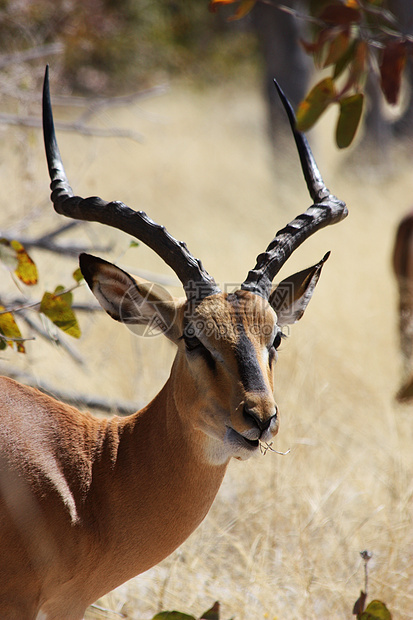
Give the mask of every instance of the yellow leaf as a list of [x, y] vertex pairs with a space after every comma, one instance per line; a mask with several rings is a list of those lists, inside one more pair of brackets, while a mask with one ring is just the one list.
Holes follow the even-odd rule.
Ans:
[[33, 285], [37, 283], [38, 277], [37, 267], [21, 243], [16, 240], [9, 241], [5, 239], [0, 239], [0, 257], [8, 266], [12, 268], [17, 277], [26, 285]]
[[55, 293], [45, 292], [40, 304], [40, 311], [48, 317], [56, 326], [69, 335], [76, 338], [80, 338], [81, 333], [75, 314], [71, 308], [72, 300], [72, 295], [70, 292], [62, 294], [64, 288], [60, 286], [56, 288]]
[[[22, 335], [18, 326], [17, 325], [11, 312], [7, 312], [1, 313], [4, 309], [4, 307], [0, 305], [0, 334], [6, 338], [4, 339], [0, 338], [0, 344], [3, 343], [13, 348], [16, 347], [18, 352], [25, 353], [25, 348], [23, 342], [20, 342], [17, 340], [22, 339]], [[0, 348], [6, 348], [4, 346]]]
[[82, 273], [80, 269], [80, 267], [79, 267], [72, 273], [73, 277], [77, 283], [81, 282], [84, 278]]
[[385, 604], [377, 600], [373, 600], [367, 607], [365, 611], [358, 616], [359, 620], [391, 620], [392, 616]]
[[297, 111], [297, 130], [304, 132], [310, 129], [316, 122], [320, 116], [326, 109], [331, 102], [335, 101], [336, 93], [332, 78], [325, 78], [313, 87], [313, 88], [303, 101], [300, 104]]

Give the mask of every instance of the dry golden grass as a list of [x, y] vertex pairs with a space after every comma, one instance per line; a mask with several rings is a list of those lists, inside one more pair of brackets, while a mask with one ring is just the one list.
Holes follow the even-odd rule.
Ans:
[[[396, 153], [377, 170], [369, 165], [369, 157], [356, 152], [339, 154], [333, 148], [328, 116], [314, 137], [314, 149], [327, 185], [349, 205], [350, 217], [340, 225], [323, 231], [307, 242], [288, 263], [283, 274], [314, 263], [330, 248], [333, 252], [303, 321], [291, 329], [291, 338], [283, 344], [276, 371], [276, 393], [282, 417], [275, 448], [292, 452], [284, 457], [273, 454], [231, 464], [221, 490], [206, 520], [182, 547], [160, 565], [108, 595], [100, 604], [109, 609], [127, 611], [130, 618], [145, 620], [161, 609], [178, 609], [196, 614], [220, 599], [223, 620], [233, 616], [238, 620], [348, 618], [363, 582], [363, 566], [358, 552], [366, 548], [375, 554], [370, 564], [369, 598], [383, 599], [399, 620], [413, 619], [413, 527], [412, 518], [413, 420], [411, 408], [395, 405], [393, 397], [398, 385], [400, 368], [396, 327], [396, 296], [390, 268], [391, 245], [397, 220], [411, 204], [413, 157], [407, 148]], [[130, 126], [145, 135], [145, 145], [117, 140], [100, 140], [61, 134], [58, 139], [70, 180], [77, 193], [120, 199], [147, 212], [189, 246], [219, 282], [240, 282], [277, 229], [310, 204], [292, 147], [281, 144], [275, 163], [264, 133], [264, 111], [256, 83], [199, 92], [177, 84], [168, 95], [99, 117], [99, 123]], [[17, 354], [1, 352], [2, 367], [20, 365], [58, 385], [145, 402], [160, 388], [168, 374], [174, 349], [160, 337], [144, 340], [133, 337], [124, 328], [102, 316], [83, 319], [84, 337], [78, 346], [88, 364], [76, 368], [64, 354], [38, 342], [28, 345], [28, 356], [16, 361]], [[60, 221], [47, 202], [47, 177], [39, 132], [3, 131], [0, 158], [1, 225], [13, 223], [37, 208], [42, 218], [32, 228], [54, 227]], [[162, 262], [143, 246], [129, 251], [126, 237], [95, 225], [80, 235], [91, 242], [111, 239], [116, 246], [110, 257], [122, 255], [121, 264], [169, 274]], [[35, 252], [42, 274], [42, 288], [69, 282], [75, 264]], [[87, 618], [111, 618], [117, 616], [91, 609]]]

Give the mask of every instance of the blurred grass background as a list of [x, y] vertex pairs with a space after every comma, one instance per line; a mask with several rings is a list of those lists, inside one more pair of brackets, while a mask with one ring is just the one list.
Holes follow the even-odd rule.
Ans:
[[[412, 145], [407, 141], [377, 153], [364, 150], [358, 141], [350, 151], [338, 154], [332, 140], [333, 111], [326, 116], [310, 137], [326, 185], [349, 205], [350, 217], [338, 226], [326, 229], [307, 241], [286, 264], [280, 277], [318, 261], [328, 248], [333, 251], [305, 316], [281, 348], [275, 375], [275, 390], [281, 413], [281, 428], [274, 447], [292, 452], [284, 457], [272, 454], [232, 464], [219, 494], [205, 522], [176, 553], [149, 572], [127, 583], [99, 603], [109, 611], [89, 610], [87, 618], [116, 618], [121, 611], [134, 620], [146, 620], [162, 609], [179, 609], [196, 615], [220, 599], [223, 620], [351, 618], [352, 606], [365, 582], [359, 551], [366, 548], [374, 553], [369, 566], [369, 597], [384, 600], [398, 620], [413, 619], [412, 408], [394, 404], [400, 373], [396, 316], [397, 298], [389, 263], [395, 226], [413, 200]], [[283, 139], [274, 146], [268, 140], [260, 71], [250, 33], [212, 20], [204, 2], [160, 3], [3, 2], [0, 6], [2, 54], [16, 53], [26, 46], [62, 41], [64, 53], [50, 58], [52, 96], [78, 92], [108, 95], [154, 85], [168, 79], [168, 93], [96, 114], [94, 125], [133, 128], [144, 136], [143, 144], [115, 137], [106, 139], [62, 133], [57, 136], [69, 178], [76, 193], [122, 200], [134, 208], [142, 209], [190, 247], [220, 283], [239, 283], [277, 230], [310, 204], [293, 147]], [[62, 350], [38, 341], [28, 344], [26, 357], [8, 350], [0, 353], [2, 373], [11, 367], [26, 370], [56, 385], [135, 401], [139, 408], [159, 390], [168, 375], [175, 349], [163, 338], [137, 338], [106, 316], [80, 316], [83, 336], [77, 345], [85, 363], [76, 366]], [[0, 125], [0, 230], [24, 223], [31, 234], [59, 225], [61, 219], [52, 211], [40, 129]], [[41, 116], [38, 102], [45, 59], [6, 66], [2, 71], [1, 110]], [[130, 248], [128, 237], [92, 224], [76, 234], [87, 243], [113, 242], [113, 250], [104, 257], [135, 269], [146, 269], [170, 276], [170, 270], [146, 247]], [[77, 260], [32, 251], [41, 273], [41, 283], [31, 294], [70, 282]], [[175, 6], [186, 18], [187, 35], [174, 22]], [[56, 120], [72, 119], [73, 108], [58, 106]], [[8, 273], [0, 271], [1, 292], [12, 290]], [[85, 289], [77, 292], [77, 299], [91, 299]], [[101, 14], [104, 7], [112, 15], [107, 25]], [[133, 7], [137, 31], [127, 7]], [[196, 40], [194, 48], [184, 41]]]

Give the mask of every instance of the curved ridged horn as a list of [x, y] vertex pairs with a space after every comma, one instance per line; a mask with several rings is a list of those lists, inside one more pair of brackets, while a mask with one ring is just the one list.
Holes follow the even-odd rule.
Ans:
[[273, 80], [286, 111], [295, 140], [300, 159], [302, 169], [313, 205], [278, 232], [265, 251], [257, 257], [255, 266], [249, 273], [241, 288], [255, 293], [265, 298], [269, 297], [273, 279], [290, 256], [307, 238], [320, 229], [326, 226], [337, 223], [346, 217], [348, 213], [345, 203], [330, 193], [324, 183], [305, 136], [296, 129], [296, 119], [292, 107], [276, 80]]
[[134, 211], [122, 202], [116, 201], [107, 202], [98, 197], [82, 198], [73, 194], [65, 173], [56, 139], [50, 97], [48, 67], [46, 67], [43, 91], [43, 125], [44, 139], [52, 192], [51, 197], [56, 212], [68, 217], [81, 220], [98, 222], [121, 230], [135, 237], [152, 249], [172, 268], [183, 285], [188, 298], [196, 297], [200, 299], [220, 291], [213, 278], [203, 268], [201, 261], [195, 258], [189, 251], [184, 242], [178, 241], [168, 233], [164, 226], [158, 225], [153, 221], [142, 211]]

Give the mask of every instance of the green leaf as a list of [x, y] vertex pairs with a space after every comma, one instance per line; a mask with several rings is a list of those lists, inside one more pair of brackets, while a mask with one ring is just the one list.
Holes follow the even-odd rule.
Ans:
[[75, 315], [71, 307], [72, 303], [72, 294], [69, 292], [63, 293], [65, 287], [58, 286], [54, 293], [46, 292], [44, 294], [40, 304], [40, 311], [44, 314], [60, 329], [69, 335], [76, 338], [80, 338], [81, 332]]
[[188, 615], [181, 612], [175, 611], [164, 611], [166, 612], [161, 612], [155, 615], [152, 620], [195, 620], [197, 619], [192, 616]]
[[134, 240], [131, 240], [129, 246], [129, 248], [134, 248], [139, 247], [140, 243]]
[[[11, 339], [22, 339], [22, 335], [18, 326], [11, 312], [5, 312], [2, 314], [0, 314], [0, 334], [7, 338], [12, 340], [7, 340], [0, 338], [0, 349], [5, 349], [8, 344], [12, 348], [16, 347], [17, 352], [25, 353], [25, 348], [23, 342], [15, 342]], [[4, 311], [4, 307], [0, 305], [0, 312]]]
[[212, 607], [201, 615], [201, 619], [199, 620], [219, 620], [220, 618], [220, 604], [217, 600]]
[[27, 285], [33, 285], [37, 283], [38, 277], [37, 267], [26, 251], [21, 243], [15, 240], [9, 241], [5, 239], [0, 239], [0, 259], [11, 268], [20, 280]]
[[336, 130], [336, 143], [339, 148], [347, 148], [353, 140], [358, 128], [362, 114], [363, 109], [364, 97], [362, 93], [357, 93], [357, 94], [344, 98], [340, 100], [340, 113]]
[[74, 279], [77, 283], [80, 283], [84, 278], [80, 268], [79, 266], [73, 273], [72, 275]]
[[297, 129], [303, 132], [308, 131], [317, 121], [321, 115], [331, 103], [335, 100], [336, 92], [332, 78], [325, 78], [313, 87], [307, 96], [300, 104], [297, 111]]
[[392, 618], [391, 614], [385, 604], [377, 600], [373, 600], [367, 607], [365, 611], [361, 614], [357, 616], [357, 620], [391, 620]]

